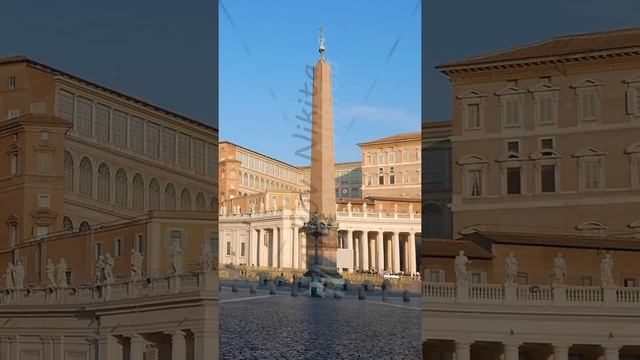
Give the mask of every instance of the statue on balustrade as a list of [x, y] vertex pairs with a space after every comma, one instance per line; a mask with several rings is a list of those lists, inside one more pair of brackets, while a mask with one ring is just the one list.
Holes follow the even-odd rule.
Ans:
[[205, 239], [202, 243], [201, 246], [200, 260], [202, 269], [205, 273], [211, 271], [212, 267], [211, 266], [211, 262], [212, 258], [211, 257], [212, 249], [211, 245], [209, 241]]
[[413, 214], [413, 204], [409, 204], [408, 209], [409, 214]]
[[24, 267], [21, 260], [20, 262], [20, 259], [14, 267], [14, 280], [15, 284], [14, 284], [17, 289], [22, 289], [24, 286], [24, 280], [25, 272]]
[[183, 262], [182, 255], [183, 257], [183, 252], [178, 241], [174, 241], [171, 247], [170, 251], [172, 262], [172, 268], [175, 276], [181, 275], [183, 272]]
[[275, 210], [277, 209], [276, 198], [274, 197], [272, 197], [271, 202], [271, 210]]
[[398, 212], [398, 205], [396, 204], [394, 204], [393, 211], [394, 209], [394, 214], [397, 214]]
[[251, 214], [255, 213], [255, 203], [252, 201], [251, 201], [249, 206], [250, 208], [250, 212]]
[[567, 266], [566, 262], [561, 253], [558, 253], [554, 260], [554, 265], [552, 270], [553, 278], [553, 284], [556, 285], [565, 284], [565, 280], [567, 275]]
[[64, 258], [61, 258], [60, 262], [57, 267], [57, 283], [58, 287], [62, 288], [66, 288], [68, 286], [67, 275], [66, 277], [67, 269], [67, 265]]
[[263, 197], [260, 202], [260, 206], [259, 208], [261, 213], [263, 213], [265, 210], [265, 205]]
[[516, 284], [517, 280], [518, 266], [519, 265], [518, 261], [512, 253], [512, 251], [506, 259], [505, 270], [505, 284], [512, 285]]
[[383, 205], [382, 203], [378, 203], [378, 212], [381, 213], [383, 212]]
[[104, 267], [105, 263], [103, 255], [99, 255], [99, 256], [96, 262], [95, 273], [95, 283], [97, 284], [101, 284], [104, 280]]
[[348, 202], [347, 205], [347, 212], [350, 213], [352, 212], [352, 206], [351, 202]]
[[455, 271], [457, 283], [464, 284], [468, 283], [468, 272], [466, 266], [471, 263], [468, 258], [465, 254], [464, 250], [460, 250], [458, 255], [456, 256], [454, 264], [455, 264]]
[[131, 281], [139, 281], [142, 277], [142, 268], [143, 256], [136, 249], [132, 248], [131, 251], [130, 261], [131, 265], [130, 264], [131, 274]]
[[7, 265], [7, 269], [6, 269], [4, 277], [5, 277], [5, 285], [7, 289], [13, 289], [15, 288], [14, 277], [13, 275], [14, 271], [14, 267], [13, 263], [9, 262]]
[[600, 267], [601, 281], [603, 287], [612, 286], [616, 286], [613, 278], [613, 268], [614, 262], [612, 257], [610, 254], [606, 254], [604, 258], [602, 259]]
[[367, 212], [367, 208], [366, 199], [364, 203], [363, 201], [362, 210], [364, 215], [365, 214], [364, 216], [366, 216]]
[[106, 284], [110, 284], [113, 283], [114, 279], [113, 272], [113, 267], [115, 262], [112, 256], [107, 252], [104, 259], [104, 280]]
[[47, 286], [50, 287], [54, 287], [56, 286], [55, 275], [55, 266], [50, 258], [47, 261], [46, 270], [46, 274], [48, 283]]

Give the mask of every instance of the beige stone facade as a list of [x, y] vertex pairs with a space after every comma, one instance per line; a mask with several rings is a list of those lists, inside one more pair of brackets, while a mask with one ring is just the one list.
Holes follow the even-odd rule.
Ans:
[[[0, 210], [0, 269], [6, 269], [3, 294], [33, 292], [70, 294], [80, 288], [97, 289], [106, 284], [102, 278], [107, 268], [109, 283], [121, 286], [133, 277], [133, 266], [137, 281], [162, 282], [167, 276], [206, 271], [202, 264], [203, 255], [214, 270], [217, 266], [217, 173], [217, 132], [216, 128], [24, 57], [17, 56], [0, 59], [0, 152], [0, 200], [7, 205]], [[140, 328], [130, 327], [126, 333], [114, 334], [92, 343], [93, 337], [105, 331], [88, 327], [80, 339], [71, 334], [64, 360], [80, 356], [91, 348], [97, 352], [120, 346], [119, 354], [104, 359], [121, 359], [129, 335], [148, 336], [143, 342], [158, 351], [171, 349], [171, 342], [162, 344], [168, 333], [186, 331], [183, 336], [199, 336], [177, 322], [163, 330], [166, 334], [152, 335], [162, 330], [156, 326], [144, 329], [146, 320], [141, 319]], [[2, 354], [19, 354], [24, 350], [32, 354], [62, 353], [60, 340], [52, 334], [38, 345], [30, 337], [34, 324], [25, 319], [25, 329], [5, 328], [13, 337], [4, 342], [9, 333], [2, 333]], [[202, 311], [209, 313], [198, 326], [214, 346], [207, 349], [217, 352], [217, 288], [209, 292], [206, 299], [186, 311], [194, 316]], [[77, 317], [84, 309], [67, 305], [58, 323], [51, 325], [72, 332], [85, 325]], [[39, 311], [36, 304], [12, 300], [10, 309], [28, 315]], [[119, 300], [119, 306], [127, 307], [137, 303], [135, 296]], [[175, 254], [179, 254], [180, 271], [176, 270]], [[7, 308], [0, 308], [0, 316], [5, 316]], [[174, 355], [171, 359], [184, 359], [183, 355]], [[134, 257], [134, 253], [141, 257], [140, 264]], [[161, 315], [162, 309], [152, 310]]]

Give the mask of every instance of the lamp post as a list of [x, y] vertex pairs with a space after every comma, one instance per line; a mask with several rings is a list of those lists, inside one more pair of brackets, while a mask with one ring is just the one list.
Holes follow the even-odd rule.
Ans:
[[311, 275], [319, 273], [318, 248], [318, 238], [329, 234], [331, 228], [337, 228], [338, 224], [333, 216], [326, 216], [322, 214], [315, 213], [310, 217], [309, 221], [304, 223], [303, 226], [307, 235], [314, 237], [314, 263], [311, 269]]

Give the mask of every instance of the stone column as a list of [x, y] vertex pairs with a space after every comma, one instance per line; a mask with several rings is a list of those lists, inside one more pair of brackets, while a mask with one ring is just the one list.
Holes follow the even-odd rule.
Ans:
[[186, 359], [186, 346], [185, 333], [180, 330], [176, 330], [171, 333], [172, 338], [171, 343], [171, 360], [181, 360]]
[[412, 275], [413, 274], [417, 272], [416, 264], [417, 258], [416, 260], [417, 255], [416, 254], [416, 247], [415, 234], [411, 232], [410, 232], [408, 236], [409, 260], [409, 271]]
[[97, 338], [98, 344], [98, 360], [123, 360], [123, 354], [122, 347], [113, 336], [109, 335], [103, 335]]
[[376, 262], [377, 271], [381, 274], [384, 270], [384, 238], [382, 230], [377, 231], [376, 240], [376, 244], [377, 248], [376, 255], [377, 253]]
[[616, 346], [608, 345], [604, 347], [603, 351], [604, 355], [604, 360], [619, 360], [619, 351], [620, 347]]
[[64, 337], [62, 336], [54, 336], [51, 338], [52, 344], [52, 359], [55, 360], [64, 360]]
[[360, 243], [361, 253], [361, 266], [363, 270], [365, 270], [369, 269], [368, 258], [369, 257], [368, 250], [368, 233], [365, 231], [362, 236]]
[[[348, 231], [347, 229], [347, 235], [346, 246], [345, 244], [346, 249], [352, 249], [352, 251], [355, 251], [354, 247], [352, 246], [353, 238], [353, 232], [350, 228]], [[355, 262], [354, 264], [353, 261], [351, 267], [347, 270], [352, 273], [355, 267]]]
[[10, 351], [9, 338], [3, 337], [4, 338], [0, 338], [0, 359], [10, 359]]
[[361, 269], [359, 256], [360, 254], [359, 247], [360, 249], [359, 240], [362, 235], [362, 233], [361, 232], [359, 236], [353, 236], [353, 242], [352, 247], [354, 252], [353, 253], [353, 259], [354, 269]]
[[144, 341], [143, 337], [138, 334], [134, 334], [130, 336], [129, 335], [130, 343], [129, 356], [129, 360], [144, 360]]
[[455, 344], [455, 360], [469, 360], [471, 359], [470, 355], [470, 351], [471, 343], [466, 341], [457, 341]]
[[521, 346], [517, 343], [505, 343], [503, 344], [504, 358], [506, 360], [519, 360], [519, 346]]
[[284, 247], [284, 238], [281, 227], [276, 227], [277, 234], [276, 241], [277, 245], [276, 250], [277, 248], [277, 267], [280, 268], [284, 267], [283, 257]]
[[293, 261], [292, 267], [297, 269], [301, 268], [299, 261], [300, 247], [300, 245], [298, 233], [299, 229], [298, 228], [294, 226], [292, 229], [293, 233], [293, 252], [292, 263]]
[[250, 266], [253, 260], [253, 248], [252, 244], [253, 230], [249, 227], [247, 234], [246, 249], [246, 264]]
[[202, 360], [217, 359], [219, 350], [218, 345], [218, 337], [216, 331], [212, 330], [192, 330], [194, 334], [194, 360]]
[[392, 271], [397, 274], [400, 270], [400, 254], [399, 237], [399, 233], [395, 231], [392, 235], [393, 259], [393, 264]]
[[553, 346], [554, 360], [568, 360], [569, 356], [569, 345], [567, 344], [553, 344]]

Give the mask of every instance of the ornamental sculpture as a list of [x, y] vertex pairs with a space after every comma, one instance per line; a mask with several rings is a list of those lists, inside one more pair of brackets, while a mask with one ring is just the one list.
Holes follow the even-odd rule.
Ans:
[[106, 253], [104, 260], [104, 283], [109, 284], [113, 283], [114, 279], [113, 272], [113, 267], [115, 262], [113, 258], [110, 254], [111, 253]]
[[610, 254], [606, 254], [606, 256], [602, 259], [600, 267], [601, 281], [603, 287], [615, 286], [613, 278], [613, 268], [614, 262], [612, 257]]
[[67, 265], [64, 258], [61, 258], [60, 262], [56, 268], [57, 272], [57, 283], [60, 288], [65, 288], [68, 286], [67, 275], [66, 277], [67, 269]]
[[505, 284], [512, 285], [516, 284], [517, 280], [518, 266], [519, 265], [518, 261], [512, 253], [512, 251], [506, 259], [505, 270]]
[[173, 273], [177, 276], [183, 274], [183, 258], [182, 260], [183, 252], [178, 241], [174, 241], [171, 247], [170, 251], [172, 262], [172, 267]]
[[47, 286], [50, 287], [56, 287], [55, 272], [55, 266], [50, 258], [47, 261], [46, 270], [47, 282], [48, 282]]
[[212, 248], [209, 242], [210, 241], [205, 240], [201, 245], [200, 261], [202, 270], [205, 272], [208, 272], [212, 270], [211, 264], [212, 256], [211, 258]]
[[141, 279], [142, 277], [142, 267], [143, 257], [140, 252], [139, 252], [135, 249], [131, 249], [131, 254], [130, 261], [131, 263], [130, 267], [131, 271], [131, 280], [133, 281], [137, 281]]
[[14, 268], [13, 263], [9, 262], [7, 265], [7, 269], [6, 269], [4, 277], [5, 277], [5, 284], [6, 288], [10, 289], [14, 289], [15, 286], [13, 272], [14, 272]]
[[18, 289], [22, 289], [24, 286], [24, 280], [25, 272], [24, 267], [22, 263], [22, 261], [18, 261], [16, 265], [14, 267], [14, 274], [13, 272], [14, 277], [15, 287]]
[[558, 253], [554, 260], [554, 265], [552, 270], [553, 280], [553, 284], [556, 285], [565, 284], [565, 280], [567, 275], [567, 266], [566, 262], [561, 253]]
[[460, 250], [458, 255], [455, 259], [455, 271], [457, 283], [463, 284], [468, 283], [468, 272], [466, 266], [471, 263], [466, 255], [465, 256], [464, 250]]

